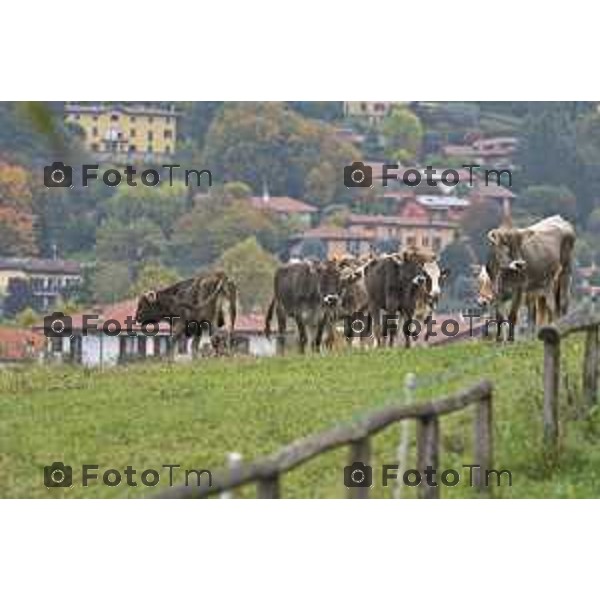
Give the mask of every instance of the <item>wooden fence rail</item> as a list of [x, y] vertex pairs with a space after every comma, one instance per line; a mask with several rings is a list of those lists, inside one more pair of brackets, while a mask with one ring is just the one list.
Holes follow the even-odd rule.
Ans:
[[582, 383], [583, 397], [586, 404], [590, 406], [597, 402], [598, 388], [599, 335], [600, 321], [600, 314], [591, 306], [585, 306], [566, 315], [550, 325], [541, 328], [538, 335], [544, 343], [544, 364], [543, 385], [544, 401], [543, 410], [544, 438], [546, 450], [549, 458], [553, 460], [557, 457], [559, 446], [559, 405], [561, 350], [561, 342], [571, 334], [586, 331], [584, 358], [582, 368]]
[[[212, 475], [211, 486], [205, 481], [198, 486], [180, 486], [168, 488], [156, 497], [161, 498], [203, 498], [228, 491], [249, 483], [256, 483], [258, 498], [280, 498], [280, 479], [287, 472], [324, 453], [344, 445], [349, 446], [349, 464], [356, 462], [371, 463], [371, 437], [394, 423], [407, 419], [416, 419], [418, 424], [417, 455], [417, 468], [423, 472], [428, 465], [436, 469], [439, 463], [440, 443], [440, 417], [461, 410], [470, 405], [476, 404], [474, 458], [480, 467], [475, 480], [480, 490], [486, 490], [484, 472], [492, 468], [493, 453], [492, 404], [492, 384], [484, 380], [469, 388], [440, 400], [416, 405], [389, 406], [369, 414], [359, 421], [350, 425], [342, 426], [295, 441], [271, 455], [248, 464], [240, 464]], [[439, 496], [439, 486], [428, 486], [424, 483], [419, 489], [421, 497], [432, 498]], [[369, 487], [350, 487], [348, 491], [349, 498], [368, 498]]]

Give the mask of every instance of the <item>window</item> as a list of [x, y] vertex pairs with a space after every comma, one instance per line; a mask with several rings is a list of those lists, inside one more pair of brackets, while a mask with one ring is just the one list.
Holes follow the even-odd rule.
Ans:
[[98, 143], [92, 143], [91, 145], [91, 149], [93, 152], [97, 152], [99, 151], [99, 147]]
[[130, 121], [131, 123], [135, 123], [136, 121], [136, 117], [134, 116], [130, 116]]
[[430, 240], [428, 236], [423, 236], [422, 239], [422, 246], [424, 247], [428, 247], [430, 243]]
[[98, 136], [98, 128], [94, 126], [92, 129], [92, 135], [94, 136]]
[[165, 148], [165, 152], [166, 154], [170, 154], [171, 153], [171, 149], [170, 146], [167, 145]]
[[74, 119], [76, 120], [80, 120], [80, 116], [81, 115], [77, 114], [75, 116], [74, 114]]
[[416, 238], [413, 236], [408, 236], [406, 239], [406, 246], [416, 246]]
[[433, 238], [433, 250], [437, 252], [441, 249], [441, 238], [436, 236], [436, 237]]
[[98, 121], [98, 116], [96, 115], [93, 116], [93, 121], [96, 122]]
[[168, 130], [164, 130], [164, 139], [172, 139], [172, 131], [167, 129]]
[[153, 153], [153, 148], [152, 144], [148, 144], [147, 148], [147, 152], [149, 153]]
[[367, 104], [363, 102], [363, 103], [360, 104], [360, 110], [363, 112], [367, 112]]
[[147, 138], [149, 142], [153, 141], [153, 133], [152, 131], [148, 131], [147, 136]]
[[129, 152], [133, 153], [137, 151], [136, 146], [134, 145], [130, 145], [129, 148]]
[[135, 137], [136, 135], [136, 129], [132, 128], [130, 131], [130, 137]]
[[151, 125], [154, 121], [154, 118], [151, 116], [148, 117], [148, 121]]
[[114, 122], [119, 120], [119, 115], [117, 114], [112, 114], [111, 117], [111, 121], [113, 121]]

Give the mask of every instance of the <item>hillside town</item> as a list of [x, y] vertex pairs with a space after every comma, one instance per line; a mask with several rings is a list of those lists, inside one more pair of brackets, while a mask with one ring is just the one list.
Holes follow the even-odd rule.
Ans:
[[[568, 112], [586, 129], [600, 118], [595, 103], [548, 103], [540, 108], [523, 103], [462, 103], [373, 101], [270, 103], [82, 102], [46, 103], [43, 108], [55, 126], [55, 139], [44, 139], [27, 121], [27, 104], [5, 103], [0, 113], [4, 134], [0, 141], [0, 361], [13, 362], [40, 356], [42, 317], [58, 309], [73, 315], [92, 309], [106, 318], [133, 309], [140, 293], [216, 266], [241, 279], [240, 347], [255, 355], [275, 352], [261, 337], [275, 267], [290, 260], [360, 258], [375, 253], [391, 253], [413, 248], [434, 253], [451, 274], [441, 307], [446, 311], [466, 307], [472, 299], [475, 277], [485, 258], [484, 232], [502, 223], [522, 224], [560, 212], [580, 223], [584, 231], [577, 249], [576, 293], [595, 296], [600, 290], [599, 253], [593, 241], [600, 224], [595, 183], [586, 187], [579, 180], [569, 182], [557, 172], [550, 147], [547, 165], [528, 165], [541, 136], [539, 123], [550, 122], [558, 111]], [[75, 165], [93, 162], [105, 169], [175, 164], [210, 170], [214, 183], [188, 187], [180, 179], [152, 187], [88, 185], [42, 186], [42, 167], [58, 160]], [[129, 348], [130, 340], [121, 339], [102, 347], [102, 339], [85, 348], [75, 343], [60, 350], [70, 361], [98, 363], [134, 355], [160, 355], [162, 346]], [[357, 166], [369, 185], [345, 180], [346, 169]], [[58, 352], [50, 343], [43, 352]]]

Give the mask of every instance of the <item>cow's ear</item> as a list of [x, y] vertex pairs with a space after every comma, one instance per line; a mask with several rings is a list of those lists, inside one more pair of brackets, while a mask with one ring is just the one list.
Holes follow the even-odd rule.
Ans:
[[487, 237], [489, 242], [494, 245], [498, 244], [500, 236], [500, 232], [497, 229], [493, 229], [488, 232]]
[[525, 241], [532, 237], [535, 233], [535, 232], [529, 229], [521, 229], [523, 230], [519, 230], [519, 237], [521, 242]]

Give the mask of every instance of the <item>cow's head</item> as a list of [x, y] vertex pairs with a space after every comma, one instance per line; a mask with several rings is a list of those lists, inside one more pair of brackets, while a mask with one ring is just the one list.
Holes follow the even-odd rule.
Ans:
[[328, 260], [315, 265], [319, 280], [319, 287], [321, 298], [323, 305], [329, 308], [336, 308], [339, 304], [342, 291], [342, 271], [336, 260]]
[[482, 266], [477, 278], [477, 284], [478, 288], [477, 297], [477, 303], [479, 307], [484, 308], [491, 304], [494, 298], [494, 294], [493, 283], [486, 266]]
[[135, 317], [136, 321], [140, 323], [148, 321], [158, 320], [161, 318], [160, 309], [157, 292], [153, 290], [144, 293], [139, 299]]
[[449, 274], [449, 270], [441, 268], [436, 259], [423, 264], [423, 270], [427, 276], [427, 290], [429, 298], [429, 302], [433, 308], [436, 306], [441, 295], [442, 288]]
[[533, 233], [531, 230], [501, 227], [490, 231], [487, 236], [489, 242], [493, 260], [497, 265], [500, 272], [512, 271], [514, 273], [522, 273], [526, 267], [526, 262], [523, 257], [522, 245]]

